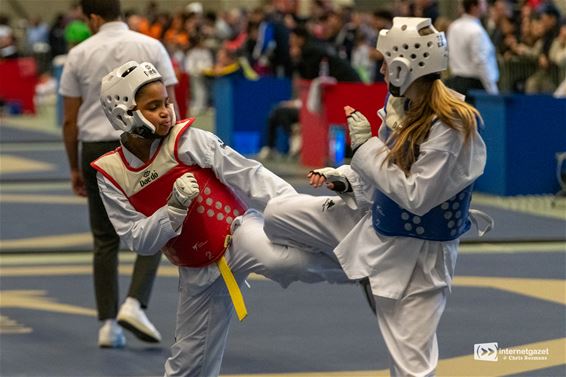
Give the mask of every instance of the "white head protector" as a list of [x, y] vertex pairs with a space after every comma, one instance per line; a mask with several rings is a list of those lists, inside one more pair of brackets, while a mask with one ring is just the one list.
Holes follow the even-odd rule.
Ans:
[[[102, 79], [100, 99], [105, 113], [112, 125], [115, 129], [127, 132], [135, 131], [143, 136], [154, 134], [155, 130], [154, 125], [145, 118], [140, 110], [132, 111], [136, 107], [135, 96], [138, 90], [144, 85], [162, 79], [162, 77], [153, 64], [148, 62], [138, 63], [135, 61], [130, 61], [113, 70]], [[175, 123], [173, 110], [173, 124]]]
[[384, 29], [380, 31], [376, 47], [383, 55], [388, 67], [388, 79], [391, 93], [396, 96], [403, 96], [408, 87], [418, 78], [433, 73], [441, 72], [447, 68], [448, 60], [448, 52], [445, 33], [436, 31], [429, 18], [403, 17], [394, 17], [392, 29]]

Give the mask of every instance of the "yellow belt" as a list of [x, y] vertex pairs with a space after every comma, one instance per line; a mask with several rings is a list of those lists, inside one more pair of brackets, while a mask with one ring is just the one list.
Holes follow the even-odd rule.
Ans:
[[[239, 320], [242, 321], [247, 315], [247, 309], [241, 291], [237, 282], [224, 256], [223, 256], [216, 262], [222, 277], [226, 285], [237, 315]], [[226, 249], [229, 247], [231, 240], [231, 236], [227, 234], [224, 245]]]

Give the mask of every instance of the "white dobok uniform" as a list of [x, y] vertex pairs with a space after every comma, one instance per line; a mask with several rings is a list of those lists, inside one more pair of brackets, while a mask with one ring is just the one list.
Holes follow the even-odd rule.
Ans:
[[355, 200], [346, 196], [318, 197], [299, 195], [271, 200], [265, 211], [265, 232], [271, 240], [315, 251], [329, 252], [338, 258], [343, 269], [350, 279], [369, 278], [376, 301], [378, 323], [390, 354], [392, 376], [429, 376], [434, 374], [438, 359], [436, 328], [444, 309], [456, 262], [459, 240], [439, 241], [399, 236], [386, 236], [377, 232], [372, 221], [373, 198], [378, 190], [412, 215], [407, 217], [407, 227], [415, 227], [423, 215], [457, 195], [470, 185], [482, 174], [486, 159], [485, 145], [478, 132], [465, 143], [463, 134], [437, 121], [433, 124], [427, 140], [420, 145], [420, 153], [408, 176], [397, 166], [383, 162], [387, 154], [386, 135], [389, 131], [385, 125], [386, 112], [382, 109], [378, 112], [384, 123], [377, 137], [372, 137], [358, 149], [349, 165], [342, 166], [338, 169], [346, 175], [352, 186]]
[[[165, 376], [211, 377], [219, 374], [233, 308], [226, 286], [215, 263], [201, 268], [179, 267], [180, 276], [175, 341], [171, 348], [172, 353], [165, 364]], [[291, 186], [256, 161], [247, 159], [226, 145], [212, 133], [196, 128], [179, 129], [188, 124], [184, 121], [177, 124], [165, 139], [155, 141], [152, 146], [150, 160], [146, 165], [122, 145], [120, 154], [123, 165], [131, 171], [153, 171], [152, 163], [164, 157], [159, 154], [176, 155], [183, 165], [212, 169], [216, 177], [241, 197], [247, 197], [252, 207], [263, 209], [270, 198], [288, 196], [297, 192]], [[251, 208], [231, 222], [232, 242], [224, 255], [239, 285], [252, 272], [261, 274], [279, 283], [285, 287], [295, 280], [311, 283], [322, 281], [339, 282], [349, 281], [336, 261], [324, 254], [315, 254], [271, 243], [263, 232], [263, 215]], [[98, 179], [101, 195], [110, 218], [118, 234], [130, 249], [144, 255], [156, 253], [170, 240], [181, 233], [185, 214], [165, 204], [150, 216], [146, 216], [136, 210], [120, 187], [119, 177], [109, 177], [99, 171]]]

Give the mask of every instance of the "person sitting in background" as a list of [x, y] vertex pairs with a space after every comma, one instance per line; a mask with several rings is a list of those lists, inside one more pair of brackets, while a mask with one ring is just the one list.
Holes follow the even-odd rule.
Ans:
[[[293, 64], [293, 68], [302, 80], [314, 80], [320, 77], [330, 77], [339, 82], [360, 82], [360, 76], [348, 61], [329, 53], [326, 49], [316, 43], [306, 28], [301, 25], [292, 30], [290, 37], [290, 53]], [[298, 129], [291, 127], [299, 122], [299, 114], [302, 103], [299, 99], [288, 101], [283, 101], [271, 111], [267, 124], [267, 138], [257, 157], [261, 160], [271, 159], [277, 156], [276, 145], [277, 129], [281, 128], [290, 140], [289, 156], [293, 157], [299, 154], [302, 143]]]
[[263, 146], [257, 156], [257, 160], [268, 160], [278, 158], [279, 152], [276, 147], [277, 143], [278, 129], [282, 129], [289, 141], [288, 157], [293, 158], [299, 155], [302, 145], [302, 140], [299, 127], [299, 115], [302, 102], [300, 99], [294, 99], [281, 102], [270, 112], [267, 123], [266, 145]]

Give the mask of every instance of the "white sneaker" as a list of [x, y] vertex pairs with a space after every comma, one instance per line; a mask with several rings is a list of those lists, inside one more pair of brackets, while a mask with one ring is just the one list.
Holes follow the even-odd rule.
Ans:
[[126, 340], [122, 328], [115, 320], [106, 320], [103, 324], [99, 331], [98, 346], [102, 348], [122, 348], [126, 345]]
[[263, 146], [260, 150], [256, 158], [258, 160], [266, 160], [271, 158], [272, 152], [271, 148], [267, 146]]
[[288, 153], [290, 158], [294, 158], [299, 156], [301, 152], [302, 146], [302, 136], [300, 132], [300, 128], [293, 126], [293, 130], [289, 140], [289, 153]]
[[119, 310], [117, 318], [119, 324], [126, 329], [130, 331], [138, 338], [143, 341], [154, 343], [161, 342], [161, 335], [147, 317], [144, 310], [142, 309], [138, 300], [129, 296]]

